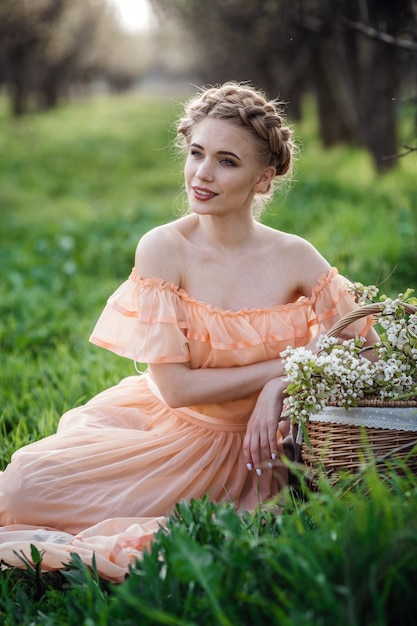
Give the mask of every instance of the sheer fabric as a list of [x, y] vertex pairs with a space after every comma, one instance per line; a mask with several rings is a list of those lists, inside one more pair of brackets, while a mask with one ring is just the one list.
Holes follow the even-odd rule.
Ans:
[[[118, 582], [127, 574], [129, 565], [138, 557], [179, 500], [201, 497], [204, 493], [216, 501], [230, 500], [240, 510], [250, 510], [276, 494], [285, 478], [285, 470], [266, 468], [260, 477], [247, 470], [241, 451], [247, 422], [256, 403], [257, 393], [235, 401], [172, 409], [165, 404], [155, 383], [148, 374], [128, 377], [93, 398], [83, 406], [72, 409], [62, 416], [55, 434], [16, 451], [0, 480], [0, 560], [17, 567], [23, 566], [16, 552], [30, 558], [30, 545], [34, 543], [43, 553], [44, 569], [56, 569], [68, 562], [71, 552], [77, 552], [88, 565], [95, 553], [100, 576]], [[196, 300], [175, 285], [159, 279], [143, 279], [134, 272], [111, 296], [92, 333], [91, 342], [130, 359], [143, 363], [189, 363], [192, 368], [234, 367], [275, 358], [288, 346], [303, 346], [355, 306], [346, 288], [346, 280], [333, 268], [327, 276], [320, 276], [311, 296], [292, 303], [264, 309], [222, 310]], [[365, 335], [370, 327], [370, 320], [359, 320], [354, 329]]]

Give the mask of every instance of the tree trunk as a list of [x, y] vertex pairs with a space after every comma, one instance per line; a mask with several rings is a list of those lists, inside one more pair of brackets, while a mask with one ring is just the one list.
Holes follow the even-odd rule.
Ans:
[[351, 79], [349, 69], [345, 67], [344, 52], [345, 42], [340, 40], [338, 33], [332, 32], [318, 36], [312, 57], [312, 64], [314, 75], [314, 85], [317, 103], [321, 138], [325, 146], [329, 147], [341, 143], [358, 143], [358, 126], [359, 120], [355, 104], [356, 98], [354, 83]]
[[362, 118], [363, 143], [372, 155], [377, 169], [380, 172], [392, 168], [396, 163], [395, 159], [390, 158], [398, 152], [397, 122], [397, 103], [400, 98], [398, 63], [399, 65], [398, 52], [390, 47], [381, 43], [373, 45], [369, 74], [364, 76]]
[[39, 110], [49, 110], [57, 106], [59, 94], [59, 82], [56, 78], [55, 73], [52, 69], [46, 74], [45, 78], [40, 87]]
[[29, 104], [30, 83], [26, 55], [24, 49], [18, 49], [12, 58], [11, 66], [12, 68], [12, 72], [10, 77], [11, 91], [11, 105], [13, 116], [20, 116], [25, 114], [28, 112]]

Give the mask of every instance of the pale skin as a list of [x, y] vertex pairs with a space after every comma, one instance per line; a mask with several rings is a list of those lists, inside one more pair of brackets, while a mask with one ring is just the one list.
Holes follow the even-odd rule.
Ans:
[[[144, 277], [161, 278], [182, 288], [191, 296], [216, 308], [235, 311], [253, 308], [266, 308], [295, 301], [301, 296], [310, 296], [319, 275], [329, 273], [330, 266], [314, 247], [302, 238], [272, 229], [254, 220], [251, 209], [255, 194], [267, 191], [275, 174], [275, 168], [260, 166], [255, 157], [253, 139], [242, 129], [225, 120], [206, 118], [194, 128], [184, 169], [185, 183], [191, 214], [149, 232], [138, 243], [135, 263], [137, 273]], [[284, 370], [281, 360], [277, 359], [234, 368], [191, 369], [189, 364], [149, 364], [149, 370], [167, 404], [172, 408], [235, 400], [255, 392], [261, 392], [248, 423], [243, 445], [243, 453], [246, 464], [260, 473], [260, 468], [276, 457], [278, 452], [276, 435], [282, 410], [283, 394], [286, 384], [283, 378]], [[372, 343], [375, 339], [370, 335], [367, 340]]]

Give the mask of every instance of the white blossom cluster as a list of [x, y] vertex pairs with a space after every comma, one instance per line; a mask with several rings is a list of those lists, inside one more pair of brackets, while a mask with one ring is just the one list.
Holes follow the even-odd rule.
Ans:
[[362, 305], [368, 301], [373, 301], [377, 295], [379, 291], [378, 287], [374, 285], [366, 286], [359, 282], [355, 282], [348, 284], [348, 291], [353, 295], [358, 304]]
[[324, 335], [318, 339], [317, 349], [315, 353], [304, 347], [287, 349], [281, 353], [288, 382], [286, 403], [286, 416], [294, 423], [307, 420], [311, 413], [320, 412], [325, 405], [330, 403], [346, 408], [357, 406], [357, 402], [367, 397], [374, 397], [385, 400], [417, 396], [417, 314], [406, 315], [401, 299], [385, 299], [381, 304], [381, 313], [376, 316], [381, 331], [379, 340], [373, 347], [374, 361], [365, 358], [361, 351], [365, 340], [359, 337], [341, 342], [337, 339]]

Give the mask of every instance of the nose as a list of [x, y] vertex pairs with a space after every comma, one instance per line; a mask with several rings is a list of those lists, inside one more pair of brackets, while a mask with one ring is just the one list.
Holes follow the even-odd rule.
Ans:
[[205, 159], [202, 159], [197, 169], [196, 174], [197, 178], [201, 180], [213, 181], [213, 169], [212, 165], [208, 159], [204, 158]]

